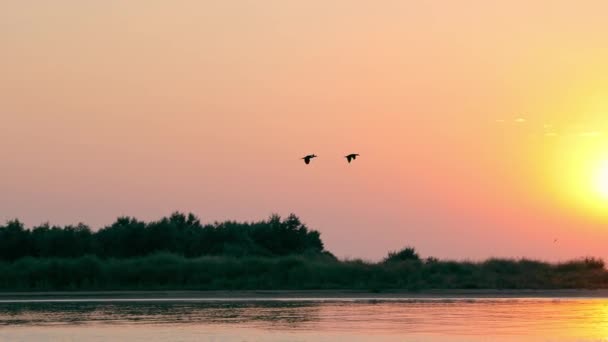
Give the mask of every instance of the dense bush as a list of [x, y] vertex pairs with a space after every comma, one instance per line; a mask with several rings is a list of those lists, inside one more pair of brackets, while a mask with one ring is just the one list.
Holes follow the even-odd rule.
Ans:
[[294, 214], [283, 219], [275, 215], [266, 220], [250, 223], [226, 222], [203, 225], [194, 215], [176, 213], [161, 220], [147, 223], [130, 217], [119, 218], [111, 225], [94, 232], [84, 225], [60, 227], [45, 224], [28, 230], [18, 221], [11, 221], [0, 227], [0, 290], [20, 291], [75, 290], [244, 290], [267, 289], [353, 289], [378, 291], [384, 289], [547, 289], [570, 288], [608, 288], [608, 274], [601, 259], [587, 258], [554, 264], [531, 260], [490, 259], [482, 262], [445, 261], [430, 257], [423, 261], [414, 248], [408, 247], [396, 252], [390, 252], [382, 262], [375, 263], [358, 260], [338, 260], [324, 248], [318, 232], [307, 228]]
[[159, 252], [167, 252], [188, 257], [196, 257], [208, 255], [221, 255], [244, 256], [250, 255], [267, 256], [277, 256], [307, 253], [321, 253], [325, 251], [318, 231], [310, 230], [293, 214], [282, 220], [279, 216], [275, 215], [266, 220], [250, 223], [240, 223], [231, 221], [204, 225], [192, 214], [175, 213], [158, 221], [148, 223], [129, 217], [120, 217], [111, 225], [93, 233], [88, 226], [83, 225], [60, 227], [45, 224], [28, 230], [18, 221], [11, 221], [0, 227], [0, 260], [12, 261], [24, 257], [80, 257], [86, 255], [93, 255], [103, 258], [129, 258], [143, 256]]
[[[113, 258], [102, 259], [96, 256], [86, 256], [74, 258], [37, 258], [27, 257], [11, 262], [0, 262], [0, 290], [9, 291], [92, 290], [243, 290], [278, 289], [291, 290], [314, 289], [346, 289], [367, 290], [406, 289], [413, 290], [436, 289], [534, 289], [599, 288], [608, 287], [608, 274], [604, 269], [584, 267], [564, 268], [562, 264], [551, 264], [537, 261], [494, 259], [477, 263], [470, 262], [436, 261], [425, 263], [415, 260], [385, 263], [374, 263], [357, 260], [340, 261], [324, 254], [269, 257], [251, 256], [244, 257], [226, 256], [209, 256], [189, 258], [168, 253], [156, 253], [149, 256], [119, 259]], [[582, 261], [572, 261], [569, 265], [586, 264]]]
[[397, 252], [392, 251], [388, 253], [387, 257], [384, 260], [385, 263], [389, 262], [412, 261], [410, 260], [420, 261], [420, 258], [418, 254], [415, 249], [416, 248], [410, 247], [406, 247], [401, 250]]

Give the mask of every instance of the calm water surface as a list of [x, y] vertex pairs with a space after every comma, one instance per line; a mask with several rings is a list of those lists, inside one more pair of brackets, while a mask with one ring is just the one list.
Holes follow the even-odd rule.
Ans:
[[217, 301], [188, 299], [153, 301], [118, 301], [105, 299], [93, 301], [58, 301], [0, 302], [0, 341], [219, 341], [462, 341], [608, 341], [608, 299], [532, 299], [528, 298], [488, 299], [397, 299], [393, 300], [349, 299], [259, 300]]

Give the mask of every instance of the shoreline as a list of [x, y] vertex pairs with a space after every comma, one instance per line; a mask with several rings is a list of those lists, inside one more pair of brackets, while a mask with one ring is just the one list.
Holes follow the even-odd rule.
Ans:
[[114, 300], [122, 302], [135, 301], [236, 301], [295, 301], [304, 300], [308, 301], [347, 300], [369, 300], [448, 299], [475, 299], [544, 298], [548, 299], [555, 298], [585, 298], [608, 299], [608, 289], [589, 290], [585, 289], [539, 290], [503, 290], [490, 289], [486, 290], [428, 290], [414, 291], [400, 290], [384, 291], [377, 293], [369, 291], [347, 290], [263, 290], [241, 291], [72, 291], [32, 292], [0, 292], [0, 303], [33, 302], [65, 302], [110, 301]]

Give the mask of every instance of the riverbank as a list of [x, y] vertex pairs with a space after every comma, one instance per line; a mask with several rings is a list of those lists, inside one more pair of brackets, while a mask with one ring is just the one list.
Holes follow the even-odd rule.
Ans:
[[276, 215], [260, 222], [248, 223], [227, 222], [202, 225], [195, 216], [176, 213], [167, 218], [148, 223], [129, 218], [120, 218], [112, 225], [94, 232], [85, 226], [51, 227], [47, 225], [27, 229], [17, 220], [0, 227], [0, 291], [9, 292], [86, 291], [293, 291], [359, 291], [363, 293], [388, 293], [392, 291], [410, 291], [414, 293], [441, 290], [509, 290], [608, 289], [608, 273], [603, 260], [590, 257], [555, 263], [526, 259], [489, 259], [484, 261], [442, 260], [432, 257], [422, 258], [412, 246], [388, 253], [383, 260], [375, 262], [357, 259], [339, 259], [324, 248], [318, 232], [307, 228], [294, 214], [282, 219]]
[[102, 301], [186, 301], [247, 301], [318, 300], [374, 300], [441, 299], [449, 298], [454, 299], [530, 298], [589, 298], [608, 299], [608, 289], [589, 290], [585, 289], [545, 290], [468, 290], [436, 290], [414, 291], [396, 290], [379, 292], [339, 290], [312, 290], [294, 291], [290, 290], [268, 291], [131, 291], [61, 291], [39, 292], [0, 292], [0, 303], [7, 302], [35, 302], [42, 301], [46, 302], [59, 301], [63, 302]]
[[147, 257], [120, 259], [104, 259], [93, 256], [74, 258], [25, 258], [12, 262], [0, 262], [0, 291], [12, 292], [83, 291], [249, 291], [264, 290], [315, 291], [324, 290], [347, 291], [360, 291], [364, 293], [383, 293], [406, 290], [412, 292], [438, 290], [509, 290], [608, 289], [608, 274], [602, 262], [595, 259], [584, 259], [555, 264], [523, 259], [519, 260], [495, 259], [479, 262], [428, 260], [409, 260], [374, 263], [360, 260], [338, 260], [321, 256], [252, 257], [207, 257], [191, 258], [170, 254], [156, 254]]

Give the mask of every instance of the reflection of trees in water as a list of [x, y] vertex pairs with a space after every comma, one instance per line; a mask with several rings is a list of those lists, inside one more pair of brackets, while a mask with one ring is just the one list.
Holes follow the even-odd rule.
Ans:
[[256, 326], [265, 327], [297, 328], [306, 325], [320, 321], [320, 312], [322, 304], [313, 302], [303, 303], [285, 303], [287, 302], [273, 303], [270, 302], [263, 305], [253, 305], [241, 311], [240, 321], [247, 323], [249, 322]]
[[99, 304], [95, 303], [7, 303], [5, 304], [0, 304], [0, 325], [21, 324], [78, 324], [88, 320], [88, 317], [94, 314], [98, 309]]
[[109, 323], [115, 324], [128, 323], [157, 324], [185, 323], [190, 324], [249, 324], [262, 327], [267, 326], [289, 328], [297, 328], [304, 324], [319, 321], [321, 303], [307, 302], [287, 302], [263, 301], [265, 302], [178, 303], [152, 303], [148, 302], [136, 303], [16, 303], [0, 304], [0, 325], [39, 325], [62, 324]]

